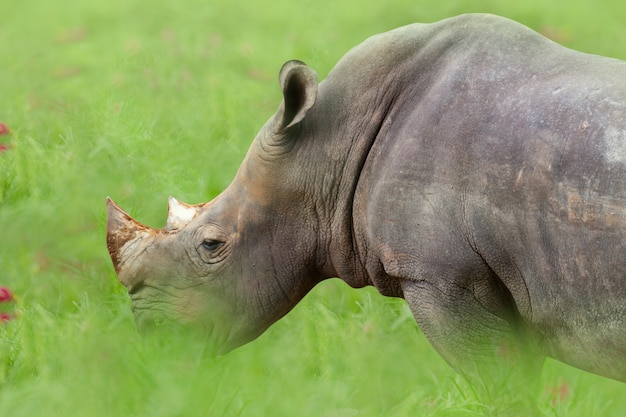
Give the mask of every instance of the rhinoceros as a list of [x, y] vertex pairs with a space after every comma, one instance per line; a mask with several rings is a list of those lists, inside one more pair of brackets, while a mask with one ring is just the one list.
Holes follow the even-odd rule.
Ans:
[[404, 298], [426, 338], [447, 362], [490, 394], [515, 377], [527, 381], [535, 379], [546, 356], [603, 376], [626, 382], [626, 62], [570, 50], [509, 19], [473, 13], [429, 24], [413, 24], [371, 37], [348, 52], [319, 84], [315, 71], [299, 60], [286, 62], [278, 74], [284, 100], [255, 138], [232, 183], [211, 202], [189, 205], [170, 198], [167, 225], [159, 231], [137, 222], [108, 198], [107, 244], [117, 275], [129, 292], [138, 328], [166, 322], [201, 328], [222, 353], [254, 339], [293, 308], [319, 281], [337, 276], [353, 287], [373, 286], [384, 296]]

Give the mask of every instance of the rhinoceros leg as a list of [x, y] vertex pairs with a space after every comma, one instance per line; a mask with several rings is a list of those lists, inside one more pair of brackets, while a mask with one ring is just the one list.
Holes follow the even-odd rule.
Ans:
[[485, 404], [493, 408], [487, 415], [533, 415], [537, 413], [536, 402], [538, 383], [544, 358], [531, 352], [523, 343], [520, 336], [516, 334], [510, 322], [488, 311], [470, 290], [456, 286], [437, 284], [424, 280], [413, 281], [405, 280], [402, 284], [404, 295], [417, 322], [430, 343], [449, 364], [465, 377]]

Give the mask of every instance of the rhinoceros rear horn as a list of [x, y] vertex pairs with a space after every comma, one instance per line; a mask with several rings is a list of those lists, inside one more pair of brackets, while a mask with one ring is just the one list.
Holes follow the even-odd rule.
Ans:
[[315, 103], [318, 88], [316, 72], [300, 61], [292, 60], [285, 63], [281, 69], [279, 75], [279, 81], [283, 94], [283, 102], [279, 111], [279, 121], [281, 130], [285, 130], [297, 124], [305, 117], [306, 113]]
[[165, 230], [171, 230], [178, 229], [184, 226], [196, 216], [201, 208], [204, 204], [190, 205], [179, 201], [173, 197], [170, 196], [168, 200], [168, 215]]
[[132, 254], [132, 249], [144, 238], [150, 234], [155, 232], [155, 230], [136, 221], [119, 207], [113, 200], [107, 197], [106, 203], [107, 207], [106, 237], [107, 241], [107, 248], [116, 271], [119, 274], [121, 267]]

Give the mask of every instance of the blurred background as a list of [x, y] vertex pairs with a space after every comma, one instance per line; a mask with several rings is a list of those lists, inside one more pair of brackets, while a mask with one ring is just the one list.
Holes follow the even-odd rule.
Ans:
[[[584, 1], [391, 0], [386, 2], [347, 0], [258, 1], [20, 0], [0, 5], [0, 122], [11, 130], [0, 134], [0, 286], [10, 289], [14, 298], [0, 303], [0, 312], [8, 315], [0, 328], [0, 416], [98, 416], [297, 415], [326, 416], [481, 415], [483, 409], [464, 382], [438, 357], [423, 338], [402, 301], [386, 299], [371, 290], [353, 291], [335, 279], [318, 286], [294, 311], [255, 342], [221, 358], [207, 358], [193, 340], [140, 339], [136, 336], [125, 292], [117, 282], [105, 245], [105, 196], [110, 195], [137, 219], [153, 227], [163, 227], [169, 194], [189, 203], [208, 201], [229, 184], [256, 133], [281, 102], [276, 73], [288, 58], [306, 61], [322, 79], [347, 50], [374, 34], [414, 22], [430, 22], [467, 12], [491, 12], [517, 20], [561, 44], [585, 52], [626, 59], [626, 3], [620, 0]], [[550, 362], [543, 377], [540, 399], [545, 416], [619, 416], [626, 407], [626, 386]]]

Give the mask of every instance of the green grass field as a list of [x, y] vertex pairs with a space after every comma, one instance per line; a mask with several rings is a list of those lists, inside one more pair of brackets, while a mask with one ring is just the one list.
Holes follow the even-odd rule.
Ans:
[[[185, 336], [142, 339], [136, 334], [126, 294], [117, 281], [105, 248], [105, 196], [110, 195], [139, 220], [157, 228], [164, 225], [168, 195], [192, 203], [210, 200], [229, 183], [257, 130], [277, 108], [281, 98], [276, 79], [281, 63], [294, 57], [305, 61], [323, 78], [345, 51], [370, 35], [416, 21], [428, 22], [465, 12], [491, 12], [514, 18], [573, 48], [626, 59], [626, 7], [623, 0], [597, 1], [510, 2], [479, 0], [408, 1], [318, 0], [226, 1], [24, 0], [3, 2], [0, 11], [0, 120], [12, 129], [0, 141], [9, 148], [0, 153], [0, 285], [12, 289], [17, 301], [0, 304], [0, 312], [12, 313], [13, 319], [0, 327], [0, 416], [304, 416], [327, 417], [376, 416], [481, 416], [483, 408], [466, 385], [427, 344], [402, 301], [384, 298], [371, 290], [353, 290], [335, 279], [318, 286], [295, 310], [253, 343], [219, 358], [207, 357], [197, 342]], [[549, 360], [541, 380], [540, 407], [545, 416], [623, 416], [626, 409], [626, 385], [594, 376]]]

